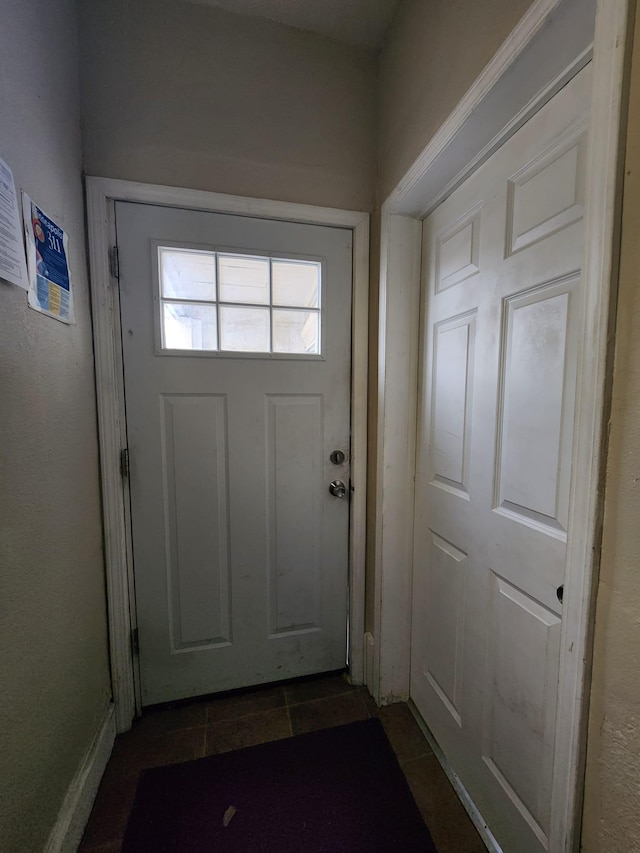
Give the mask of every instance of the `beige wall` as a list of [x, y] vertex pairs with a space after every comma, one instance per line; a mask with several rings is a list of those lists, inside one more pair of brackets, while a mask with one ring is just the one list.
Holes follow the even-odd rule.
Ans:
[[70, 261], [74, 278], [77, 324], [71, 328], [27, 308], [25, 291], [0, 281], [0, 849], [15, 853], [42, 851], [70, 782], [94, 736], [110, 694], [107, 651], [91, 326], [87, 287], [81, 173], [75, 9], [72, 0], [59, 0], [54, 7], [45, 0], [3, 0], [0, 30], [0, 154], [13, 169], [16, 182], [71, 234]]
[[583, 836], [583, 850], [587, 853], [638, 853], [640, 849], [640, 15], [635, 30], [623, 204], [622, 243], [610, 437], [606, 477], [604, 535], [596, 614]]
[[376, 69], [375, 54], [271, 22], [241, 17], [215, 8], [172, 0], [95, 0], [81, 4], [82, 81], [85, 164], [88, 174], [344, 208], [369, 210], [375, 189], [375, 97]]
[[530, 6], [533, 0], [430, 0], [402, 0], [380, 61], [378, 170], [379, 174], [379, 201], [383, 201], [420, 153]]

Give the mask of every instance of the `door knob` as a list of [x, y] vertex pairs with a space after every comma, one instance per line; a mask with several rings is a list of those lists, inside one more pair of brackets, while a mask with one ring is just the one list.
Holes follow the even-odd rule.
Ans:
[[331, 494], [335, 497], [340, 498], [344, 498], [346, 494], [346, 487], [343, 481], [339, 480], [335, 480], [330, 483], [329, 490]]

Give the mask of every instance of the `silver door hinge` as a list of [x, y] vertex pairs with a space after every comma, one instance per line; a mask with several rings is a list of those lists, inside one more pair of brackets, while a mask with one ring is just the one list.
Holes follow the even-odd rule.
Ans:
[[138, 655], [139, 651], [139, 636], [138, 627], [134, 627], [131, 632], [131, 646], [133, 655]]
[[118, 249], [117, 245], [112, 247], [109, 251], [109, 258], [110, 274], [114, 279], [119, 280], [119, 256]]
[[120, 452], [120, 470], [122, 478], [124, 479], [128, 478], [129, 474], [129, 453], [128, 448], [123, 448]]

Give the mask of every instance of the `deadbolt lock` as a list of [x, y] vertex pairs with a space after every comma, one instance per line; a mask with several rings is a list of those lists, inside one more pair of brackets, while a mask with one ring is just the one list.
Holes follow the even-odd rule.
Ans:
[[330, 461], [335, 465], [340, 465], [344, 462], [346, 457], [344, 452], [340, 450], [334, 450], [330, 455]]

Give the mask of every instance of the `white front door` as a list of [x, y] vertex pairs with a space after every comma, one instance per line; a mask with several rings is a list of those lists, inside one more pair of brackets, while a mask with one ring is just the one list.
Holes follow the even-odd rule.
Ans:
[[411, 695], [449, 762], [505, 853], [539, 853], [547, 848], [550, 824], [563, 585], [567, 537], [578, 346], [582, 335], [581, 280], [584, 153], [591, 70], [585, 68], [424, 222], [422, 341], [414, 558]]
[[[350, 230], [119, 202], [115, 205], [120, 265], [120, 295], [130, 480], [135, 586], [143, 705], [342, 668], [346, 663], [349, 499], [351, 278], [352, 235]], [[346, 496], [330, 495], [329, 484], [337, 479], [346, 485]]]

